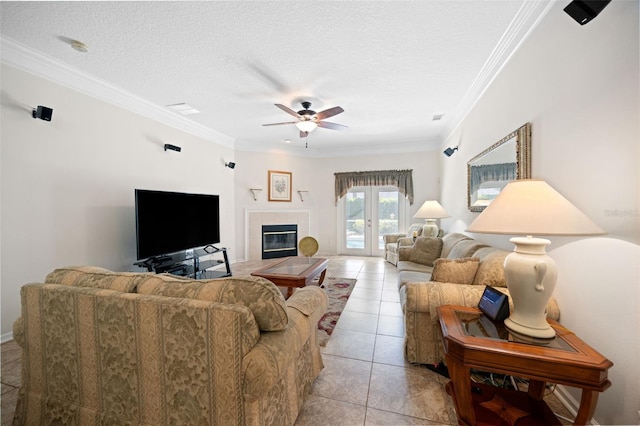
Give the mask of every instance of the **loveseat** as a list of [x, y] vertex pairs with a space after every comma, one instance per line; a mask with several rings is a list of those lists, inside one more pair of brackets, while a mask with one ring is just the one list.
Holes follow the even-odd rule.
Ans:
[[327, 307], [327, 297], [319, 287], [300, 288], [286, 301], [276, 286], [268, 280], [257, 277], [238, 277], [198, 281], [165, 274], [137, 273], [115, 273], [98, 267], [70, 267], [56, 270], [47, 276], [44, 283], [25, 284], [21, 289], [22, 315], [14, 324], [14, 338], [22, 348], [22, 381], [14, 421], [18, 425], [52, 424], [185, 425], [293, 425], [314, 380], [323, 367], [317, 336], [317, 324]]
[[[405, 332], [404, 350], [407, 361], [420, 364], [437, 364], [445, 359], [436, 308], [442, 305], [477, 306], [485, 287], [491, 286], [508, 295], [503, 264], [509, 252], [483, 244], [464, 234], [452, 233], [440, 238], [418, 237], [412, 247], [399, 247], [397, 265], [400, 300], [404, 316]], [[557, 320], [561, 316], [556, 300], [552, 297], [547, 307], [547, 317]], [[509, 298], [511, 309], [513, 308], [511, 298]]]

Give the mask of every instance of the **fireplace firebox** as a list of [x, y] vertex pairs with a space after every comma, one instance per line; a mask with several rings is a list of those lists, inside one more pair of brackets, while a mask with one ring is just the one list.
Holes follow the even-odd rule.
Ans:
[[262, 225], [262, 259], [268, 259], [286, 257], [298, 255], [297, 244], [297, 224], [287, 224], [283, 225]]

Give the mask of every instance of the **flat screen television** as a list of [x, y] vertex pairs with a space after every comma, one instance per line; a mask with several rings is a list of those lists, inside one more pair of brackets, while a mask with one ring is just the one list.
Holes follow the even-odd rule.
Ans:
[[137, 258], [140, 260], [219, 243], [220, 237], [219, 195], [211, 195], [136, 189], [135, 196], [136, 234]]

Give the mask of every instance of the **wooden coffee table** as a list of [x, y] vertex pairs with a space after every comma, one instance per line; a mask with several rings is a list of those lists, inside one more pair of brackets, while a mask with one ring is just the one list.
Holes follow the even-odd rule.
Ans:
[[318, 284], [322, 284], [326, 273], [326, 268], [328, 264], [328, 260], [323, 258], [303, 257], [288, 257], [279, 260], [271, 264], [252, 273], [251, 275], [265, 278], [271, 281], [278, 286], [287, 287], [287, 299], [293, 294], [293, 288], [298, 288], [306, 286], [319, 276]]
[[[446, 305], [437, 308], [442, 333], [447, 365], [451, 379], [446, 388], [454, 401], [460, 425], [500, 424], [501, 418], [496, 415], [497, 410], [503, 416], [521, 416], [524, 424], [560, 425], [560, 423], [543, 400], [546, 381], [582, 389], [581, 403], [574, 424], [587, 424], [593, 415], [599, 394], [611, 386], [606, 374], [613, 364], [577, 337], [574, 333], [552, 320], [547, 320], [556, 332], [556, 337], [545, 345], [516, 342], [501, 323], [493, 323], [476, 308]], [[482, 371], [495, 372], [529, 379], [528, 392], [500, 388], [471, 383], [470, 372], [472, 368]]]

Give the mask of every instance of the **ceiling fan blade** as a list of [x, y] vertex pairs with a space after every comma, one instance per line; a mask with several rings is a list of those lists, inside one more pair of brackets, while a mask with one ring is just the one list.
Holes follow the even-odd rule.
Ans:
[[309, 132], [300, 131], [300, 138], [306, 138], [309, 134]]
[[321, 127], [334, 130], [343, 130], [348, 128], [347, 126], [335, 123], [322, 121], [318, 121], [320, 122], [317, 122], [318, 127]]
[[275, 104], [275, 106], [276, 106], [284, 111], [289, 114], [297, 118], [302, 118], [297, 112], [291, 109], [284, 105], [280, 104]]
[[316, 115], [317, 119], [320, 120], [334, 116], [343, 112], [344, 112], [344, 109], [338, 106], [336, 107], [330, 108], [326, 110], [318, 112]]
[[263, 126], [273, 126], [280, 125], [291, 124], [295, 124], [298, 122], [281, 122], [279, 123], [275, 123], [263, 124]]

